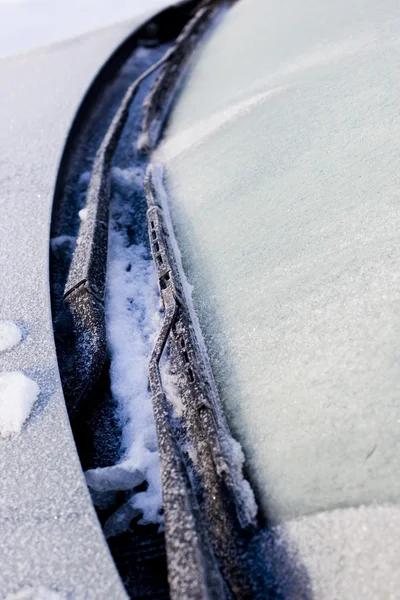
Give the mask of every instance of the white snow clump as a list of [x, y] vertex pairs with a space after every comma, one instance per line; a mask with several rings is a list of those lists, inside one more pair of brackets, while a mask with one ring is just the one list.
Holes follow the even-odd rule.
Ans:
[[81, 221], [85, 221], [87, 220], [88, 212], [88, 208], [86, 207], [82, 209], [78, 212], [79, 217]]
[[38, 384], [19, 371], [0, 373], [0, 435], [5, 438], [11, 436], [18, 435], [21, 431], [23, 425], [28, 418], [40, 392]]
[[22, 334], [20, 329], [14, 322], [5, 320], [0, 322], [0, 353], [11, 349], [20, 343], [22, 338]]

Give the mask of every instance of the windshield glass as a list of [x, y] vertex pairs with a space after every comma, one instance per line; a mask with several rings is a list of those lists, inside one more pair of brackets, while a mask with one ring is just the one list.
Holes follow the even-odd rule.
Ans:
[[173, 115], [158, 157], [165, 165], [172, 216], [186, 271], [193, 288], [193, 298], [230, 426], [244, 448], [251, 476], [268, 517], [275, 521], [336, 507], [399, 500], [400, 484], [397, 472], [400, 457], [400, 318], [399, 103], [400, 15], [396, 0], [371, 1], [285, 0], [249, 0], [234, 5], [196, 58]]

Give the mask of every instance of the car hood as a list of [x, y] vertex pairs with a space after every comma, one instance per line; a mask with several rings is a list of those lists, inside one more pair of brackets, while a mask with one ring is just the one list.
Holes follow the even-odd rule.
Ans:
[[22, 331], [23, 341], [11, 351], [0, 353], [0, 372], [21, 371], [38, 384], [41, 394], [19, 436], [0, 438], [1, 493], [0, 498], [1, 565], [0, 588], [2, 598], [26, 588], [33, 590], [49, 589], [74, 598], [126, 598], [125, 593], [105, 542], [86, 487], [71, 431], [61, 386], [55, 350], [49, 294], [49, 233], [54, 190], [60, 160], [71, 123], [87, 88], [106, 59], [139, 23], [132, 17], [120, 24], [24, 54], [0, 60], [1, 93], [0, 170], [0, 319], [16, 322]]

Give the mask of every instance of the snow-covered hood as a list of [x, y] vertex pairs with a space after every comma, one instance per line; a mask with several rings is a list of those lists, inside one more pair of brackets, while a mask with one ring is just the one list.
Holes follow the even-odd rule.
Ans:
[[[39, 597], [39, 592], [54, 597], [121, 599], [126, 596], [104, 540], [85, 483], [71, 432], [60, 382], [54, 343], [49, 295], [49, 231], [54, 190], [60, 159], [71, 123], [85, 93], [99, 69], [116, 48], [139, 25], [135, 15], [140, 3], [126, 4], [122, 23], [74, 38], [75, 30], [64, 31], [69, 40], [0, 60], [1, 95], [0, 102], [0, 273], [0, 337], [0, 410], [4, 412], [0, 442], [0, 529], [2, 541], [0, 551], [0, 598], [6, 598], [22, 589], [31, 597]], [[0, 11], [22, 9], [23, 2], [8, 7], [0, 2]], [[116, 20], [109, 15], [109, 19], [91, 21], [96, 27]], [[9, 401], [11, 387], [13, 391], [13, 403]], [[24, 374], [9, 376], [16, 371]], [[42, 38], [47, 43], [54, 39]]]

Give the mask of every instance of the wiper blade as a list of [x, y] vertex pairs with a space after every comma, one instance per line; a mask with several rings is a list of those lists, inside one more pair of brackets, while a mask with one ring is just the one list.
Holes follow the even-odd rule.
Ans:
[[159, 68], [163, 67], [144, 104], [143, 132], [141, 147], [144, 151], [150, 149], [157, 139], [172, 102], [172, 98], [186, 59], [217, 10], [213, 2], [210, 7], [207, 3], [196, 11], [174, 43], [160, 59], [134, 81], [127, 90], [124, 97], [96, 154], [92, 170], [86, 201], [87, 217], [81, 222], [75, 250], [72, 257], [64, 293], [65, 304], [72, 318], [75, 340], [76, 353], [74, 373], [67, 379], [66, 392], [68, 398], [73, 400], [70, 404], [70, 418], [74, 418], [101, 374], [106, 360], [106, 344], [104, 306], [108, 237], [108, 227], [110, 188], [110, 175], [112, 160], [120, 137], [129, 115], [129, 110], [142, 82]]
[[68, 383], [71, 389], [67, 390], [68, 397], [73, 398], [74, 402], [70, 409], [70, 417], [74, 418], [80, 405], [100, 376], [106, 359], [106, 344], [104, 302], [107, 256], [111, 164], [121, 134], [128, 117], [130, 107], [139, 89], [141, 83], [166, 61], [169, 55], [169, 50], [164, 56], [135, 80], [128, 89], [96, 154], [89, 184], [86, 202], [87, 216], [81, 223], [75, 250], [73, 254], [64, 293], [64, 301], [71, 315], [75, 337], [76, 355], [74, 375]]
[[213, 3], [206, 3], [195, 14], [185, 27], [170, 50], [162, 67], [143, 104], [143, 110], [142, 133], [138, 142], [138, 150], [147, 153], [154, 149], [160, 137], [162, 129], [175, 97], [178, 85], [184, 72], [187, 61], [205, 30], [215, 17], [218, 7]]
[[[242, 477], [241, 466], [236, 463], [233, 450], [234, 443], [224, 418], [203, 343], [195, 328], [183, 282], [183, 275], [168, 209], [161, 168], [150, 165], [145, 180], [148, 226], [152, 255], [157, 271], [160, 291], [165, 313], [164, 321], [150, 363], [150, 384], [157, 427], [162, 471], [164, 511], [171, 597], [188, 599], [223, 598], [265, 598], [267, 591], [264, 570], [259, 563], [258, 533], [255, 504], [248, 502], [248, 483]], [[182, 417], [174, 415], [173, 405], [164, 392], [159, 364], [167, 343], [171, 368], [177, 376], [178, 388], [183, 407]]]

